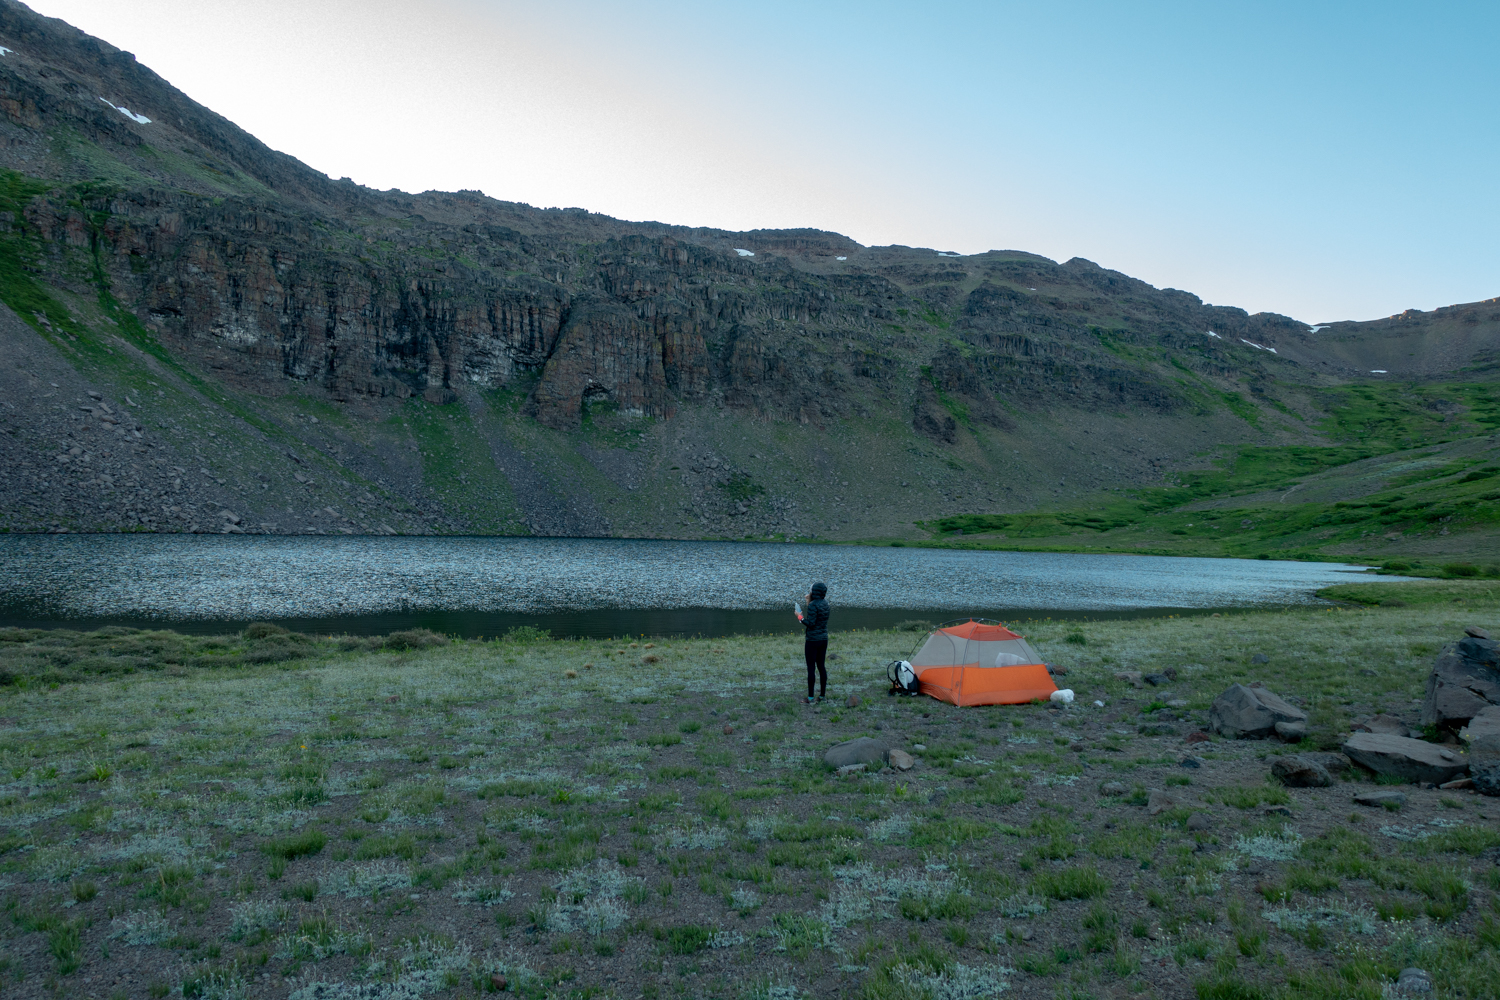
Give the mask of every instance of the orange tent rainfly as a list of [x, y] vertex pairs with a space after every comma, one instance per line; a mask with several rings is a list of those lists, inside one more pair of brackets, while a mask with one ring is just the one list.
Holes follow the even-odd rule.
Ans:
[[1035, 700], [1047, 700], [1057, 688], [1037, 653], [1022, 637], [1000, 624], [971, 619], [940, 627], [930, 632], [910, 661], [923, 693], [942, 701], [961, 706], [1026, 703]]

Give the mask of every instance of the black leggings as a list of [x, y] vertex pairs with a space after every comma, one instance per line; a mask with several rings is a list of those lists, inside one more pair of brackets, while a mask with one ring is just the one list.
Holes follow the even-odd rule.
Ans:
[[825, 662], [828, 645], [828, 639], [814, 641], [810, 640], [805, 642], [805, 655], [807, 670], [807, 682], [808, 698], [813, 697], [814, 693], [815, 670], [821, 683], [820, 696], [826, 696], [827, 676]]

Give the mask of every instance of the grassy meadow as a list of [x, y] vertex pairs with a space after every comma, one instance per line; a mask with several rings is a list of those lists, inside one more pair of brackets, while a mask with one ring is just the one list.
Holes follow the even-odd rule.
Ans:
[[[121, 629], [82, 633], [0, 630], [0, 899], [0, 997], [270, 997], [303, 1000], [440, 997], [796, 998], [1185, 997], [1225, 1000], [1382, 998], [1404, 966], [1426, 968], [1440, 997], [1489, 997], [1500, 991], [1500, 806], [1475, 794], [1409, 787], [1400, 811], [1360, 808], [1351, 798], [1374, 781], [1357, 775], [1324, 789], [1285, 789], [1267, 778], [1279, 742], [1186, 742], [1225, 685], [1257, 679], [1309, 710], [1315, 749], [1335, 748], [1353, 720], [1383, 710], [1415, 723], [1427, 667], [1466, 624], [1496, 625], [1500, 583], [1358, 583], [1329, 591], [1341, 606], [1093, 623], [1016, 622], [1080, 696], [1066, 711], [1039, 705], [969, 709], [885, 696], [884, 663], [909, 652], [920, 632], [835, 633], [828, 703], [804, 706], [800, 645], [789, 636], [688, 640], [554, 640], [525, 630], [496, 641], [450, 641], [419, 632], [380, 638], [307, 638], [263, 626], [215, 639]], [[831, 743], [871, 735], [916, 756], [913, 770], [836, 776], [819, 759]], [[1172, 667], [1175, 681], [1137, 688], [1114, 674]], [[1144, 806], [1153, 788], [1176, 800], [1154, 816]]]

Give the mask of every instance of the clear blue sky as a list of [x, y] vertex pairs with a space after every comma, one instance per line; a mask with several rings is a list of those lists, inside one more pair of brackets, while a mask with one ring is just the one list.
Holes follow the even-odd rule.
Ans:
[[1308, 322], [1377, 316], [1500, 295], [1500, 4], [1280, 3], [856, 3], [548, 0], [335, 0], [35, 0], [35, 6], [125, 48], [195, 98], [318, 169], [380, 188], [473, 190], [537, 205], [581, 206], [625, 218], [735, 228], [810, 226], [840, 231], [865, 244], [897, 243], [970, 253], [1012, 247], [1064, 260], [1075, 255], [1222, 304], [1287, 313]]

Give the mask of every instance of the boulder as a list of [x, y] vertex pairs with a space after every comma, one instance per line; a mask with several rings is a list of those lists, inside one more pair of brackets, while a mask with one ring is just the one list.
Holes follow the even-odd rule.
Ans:
[[1276, 736], [1285, 742], [1290, 743], [1300, 742], [1308, 735], [1307, 723], [1303, 722], [1277, 722], [1274, 727]]
[[826, 765], [835, 770], [856, 764], [872, 764], [883, 763], [886, 751], [885, 746], [879, 741], [865, 737], [861, 737], [834, 745], [824, 755], [823, 759]]
[[1212, 704], [1209, 715], [1210, 729], [1229, 738], [1264, 738], [1274, 733], [1277, 722], [1307, 722], [1306, 713], [1288, 703], [1258, 683], [1250, 686], [1235, 684], [1217, 697]]
[[1432, 978], [1425, 970], [1414, 967], [1402, 969], [1397, 979], [1396, 990], [1401, 993], [1415, 994], [1432, 992], [1434, 987]]
[[900, 771], [910, 770], [915, 765], [915, 759], [909, 754], [904, 751], [894, 748], [887, 751], [886, 760], [889, 766], [894, 769]]
[[1251, 658], [1251, 663], [1257, 665], [1261, 665], [1269, 663], [1270, 658], [1267, 654], [1261, 653], [1256, 653]]
[[1327, 770], [1317, 761], [1300, 754], [1275, 758], [1270, 772], [1287, 787], [1328, 787], [1333, 783], [1333, 779]]
[[1320, 765], [1332, 776], [1339, 776], [1344, 774], [1352, 768], [1352, 761], [1342, 753], [1326, 752], [1309, 752], [1298, 755]]
[[1467, 636], [1475, 638], [1488, 639], [1492, 638], [1489, 632], [1482, 628], [1475, 626], [1471, 626], [1464, 629]]
[[1195, 832], [1207, 831], [1213, 826], [1211, 816], [1201, 812], [1195, 812], [1190, 815], [1186, 822], [1186, 829]]
[[1474, 789], [1482, 794], [1493, 796], [1500, 795], [1500, 733], [1488, 733], [1470, 742], [1468, 757]]
[[1468, 724], [1459, 734], [1462, 739], [1471, 743], [1485, 735], [1500, 734], [1500, 706], [1491, 705], [1481, 709], [1479, 713], [1470, 720]]
[[1407, 737], [1412, 735], [1406, 724], [1396, 717], [1386, 714], [1378, 714], [1368, 719], [1355, 723], [1352, 727], [1353, 731]]
[[1360, 805], [1376, 807], [1388, 806], [1394, 808], [1399, 808], [1405, 804], [1406, 798], [1404, 793], [1386, 790], [1387, 791], [1374, 791], [1361, 793], [1354, 796], [1354, 802]]
[[1421, 719], [1422, 723], [1455, 732], [1478, 715], [1487, 706], [1500, 704], [1500, 644], [1491, 639], [1474, 636], [1466, 637], [1448, 645], [1440, 652], [1428, 677]]
[[1154, 816], [1171, 809], [1181, 806], [1184, 802], [1181, 798], [1159, 789], [1150, 789], [1146, 809], [1148, 814]]
[[1165, 673], [1152, 673], [1148, 674], [1144, 674], [1142, 680], [1154, 687], [1170, 684], [1171, 680]]
[[1123, 783], [1116, 781], [1104, 782], [1100, 787], [1100, 794], [1107, 796], [1116, 797], [1126, 795], [1127, 789]]
[[1465, 756], [1452, 750], [1420, 740], [1405, 737], [1368, 733], [1353, 733], [1342, 747], [1343, 753], [1356, 763], [1378, 774], [1396, 776], [1409, 781], [1442, 783], [1467, 773], [1469, 765]]

